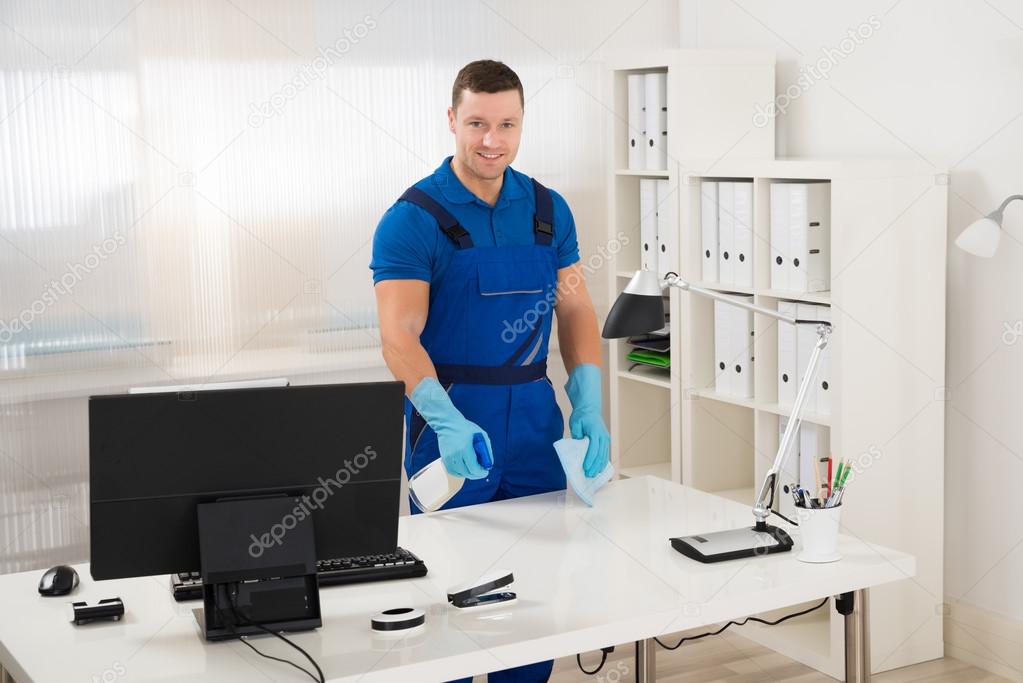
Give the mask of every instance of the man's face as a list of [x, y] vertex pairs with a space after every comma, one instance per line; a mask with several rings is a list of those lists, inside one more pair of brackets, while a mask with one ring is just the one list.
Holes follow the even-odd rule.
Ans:
[[455, 135], [456, 157], [465, 170], [481, 179], [494, 180], [501, 177], [506, 167], [512, 163], [516, 156], [520, 142], [523, 112], [518, 91], [510, 90], [494, 93], [475, 93], [464, 89], [458, 110], [448, 109], [449, 128]]

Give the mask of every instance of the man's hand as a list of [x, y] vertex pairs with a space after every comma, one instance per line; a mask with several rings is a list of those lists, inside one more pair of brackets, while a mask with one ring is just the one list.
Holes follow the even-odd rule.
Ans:
[[593, 477], [601, 473], [609, 463], [610, 437], [601, 414], [601, 375], [600, 368], [591, 364], [583, 364], [575, 367], [570, 375], [565, 388], [573, 407], [569, 422], [570, 431], [573, 438], [578, 439], [589, 437], [589, 443], [583, 465], [584, 472], [587, 477]]
[[[451, 401], [447, 393], [435, 378], [425, 377], [413, 391], [409, 399], [437, 435], [440, 456], [448, 472], [454, 476], [471, 479], [481, 479], [488, 475], [490, 467], [483, 467], [483, 462], [493, 463], [492, 448], [488, 435], [480, 426], [466, 419]], [[477, 454], [477, 447], [474, 443], [476, 434], [481, 435], [485, 445], [480, 443], [479, 448], [485, 452]]]

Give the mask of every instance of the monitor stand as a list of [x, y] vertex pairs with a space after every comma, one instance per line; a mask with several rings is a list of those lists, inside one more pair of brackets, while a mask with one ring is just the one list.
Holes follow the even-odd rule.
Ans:
[[305, 515], [300, 521], [294, 512], [301, 503], [300, 498], [280, 495], [271, 497], [231, 498], [197, 505], [204, 607], [193, 611], [205, 639], [211, 641], [237, 638], [243, 635], [315, 629], [322, 625], [319, 600], [314, 529], [311, 517]]

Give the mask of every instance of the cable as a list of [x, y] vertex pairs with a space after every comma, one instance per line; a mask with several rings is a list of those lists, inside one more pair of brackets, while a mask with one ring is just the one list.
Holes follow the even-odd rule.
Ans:
[[600, 672], [606, 663], [608, 655], [614, 651], [615, 647], [613, 646], [607, 646], [600, 649], [602, 654], [600, 662], [596, 669], [589, 671], [584, 668], [581, 662], [581, 654], [576, 654], [577, 664], [582, 672], [587, 675], [594, 675]]
[[665, 645], [659, 638], [655, 637], [654, 640], [662, 647], [668, 650], [676, 650], [685, 642], [719, 634], [728, 628], [733, 625], [741, 626], [751, 621], [771, 626], [777, 625], [790, 619], [808, 614], [821, 608], [828, 602], [829, 598], [824, 598], [820, 603], [808, 609], [785, 616], [775, 621], [769, 621], [755, 617], [748, 617], [740, 622], [730, 621], [716, 631], [709, 632], [694, 636], [683, 637], [676, 645], [672, 646]]
[[291, 661], [282, 658], [274, 657], [260, 651], [247, 640], [245, 636], [239, 636], [239, 640], [246, 645], [256, 653], [262, 657], [287, 664], [301, 671], [318, 683], [322, 683], [322, 679], [318, 679], [310, 672], [306, 669]]
[[[265, 658], [288, 664], [301, 671], [318, 683], [325, 683], [325, 676], [316, 661], [302, 648], [284, 636], [244, 617], [239, 611], [235, 601], [237, 597], [237, 584], [235, 584], [232, 591], [228, 596], [229, 605], [233, 616], [247, 625], [253, 626], [280, 639], [299, 652], [313, 665], [319, 677], [303, 667], [291, 661], [271, 656], [262, 652], [246, 640], [243, 636], [239, 635], [240, 640], [256, 653]], [[228, 625], [236, 632], [233, 622]], [[220, 610], [222, 618], [224, 615], [223, 610]]]
[[602, 651], [600, 662], [596, 669], [589, 671], [584, 668], [581, 662], [581, 654], [576, 655], [578, 668], [586, 675], [594, 675], [600, 672], [606, 663], [607, 657], [607, 651]]
[[775, 514], [781, 517], [790, 523], [794, 527], [798, 527], [800, 522], [794, 521], [780, 512], [776, 510], [771, 510], [771, 514]]

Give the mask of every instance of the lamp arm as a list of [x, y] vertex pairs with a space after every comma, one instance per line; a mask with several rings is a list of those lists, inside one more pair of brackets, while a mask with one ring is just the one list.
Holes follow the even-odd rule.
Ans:
[[708, 290], [691, 284], [672, 273], [668, 273], [662, 281], [662, 289], [671, 286], [709, 298], [720, 301], [776, 319], [791, 324], [798, 323], [795, 318], [781, 314], [775, 310], [737, 300], [725, 294], [712, 290]]
[[1015, 200], [1023, 200], [1023, 194], [1015, 194], [1017, 195], [1012, 195], [1006, 198], [998, 208], [991, 215], [992, 217], [997, 216], [999, 217], [996, 220], [1000, 223], [1002, 214], [1009, 203]]
[[777, 477], [784, 464], [795, 434], [801, 423], [801, 413], [809, 387], [815, 379], [820, 354], [828, 344], [831, 331], [830, 325], [820, 324], [817, 329], [818, 338], [797, 393], [793, 407], [774, 461], [767, 473], [753, 508], [753, 512], [758, 527], [765, 523], [770, 514], [769, 501], [773, 500]]
[[[761, 314], [789, 324], [816, 324], [818, 338], [797, 393], [791, 414], [773, 463], [766, 475], [753, 509], [758, 528], [763, 527], [770, 513], [769, 501], [773, 500], [777, 477], [783, 466], [795, 434], [800, 425], [802, 409], [810, 386], [815, 379], [821, 352], [826, 348], [833, 328], [829, 321], [803, 320], [782, 314], [775, 310], [737, 300], [719, 292], [695, 286], [673, 273], [668, 273], [661, 282], [661, 289], [673, 287]], [[1023, 199], [1023, 194], [1013, 197]]]

